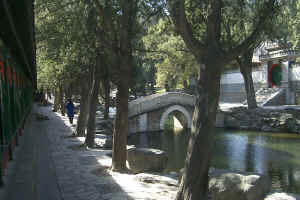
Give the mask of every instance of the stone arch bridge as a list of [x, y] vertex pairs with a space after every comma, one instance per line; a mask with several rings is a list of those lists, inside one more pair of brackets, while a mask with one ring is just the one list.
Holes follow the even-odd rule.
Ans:
[[129, 105], [129, 132], [132, 133], [151, 131], [159, 131], [164, 129], [164, 124], [168, 117], [171, 113], [177, 118], [180, 123], [186, 127], [190, 128], [192, 123], [192, 119], [195, 101], [197, 97], [188, 94], [176, 92], [167, 92], [169, 93], [156, 94], [140, 98], [130, 102]]

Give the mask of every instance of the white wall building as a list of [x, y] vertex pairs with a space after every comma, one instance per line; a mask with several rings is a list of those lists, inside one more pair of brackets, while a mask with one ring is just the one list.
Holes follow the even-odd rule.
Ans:
[[[255, 90], [262, 88], [269, 88], [276, 87], [285, 89], [286, 97], [286, 104], [293, 104], [295, 101], [295, 92], [300, 91], [300, 64], [295, 63], [296, 58], [300, 56], [300, 51], [291, 49], [287, 46], [281, 46], [274, 43], [265, 43], [262, 47], [255, 52], [253, 56], [253, 62], [260, 62], [260, 67], [255, 68], [252, 73]], [[242, 75], [238, 69], [236, 70], [227, 71], [222, 75], [221, 80], [220, 102], [242, 102], [246, 100], [246, 95], [244, 85], [244, 81]]]

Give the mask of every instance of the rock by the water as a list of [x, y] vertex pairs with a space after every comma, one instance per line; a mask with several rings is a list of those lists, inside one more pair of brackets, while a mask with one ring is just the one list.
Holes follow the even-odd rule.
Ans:
[[233, 128], [237, 129], [250, 130], [270, 132], [279, 132], [300, 133], [300, 114], [299, 110], [290, 108], [286, 109], [272, 109], [258, 108], [249, 110], [243, 107], [237, 107], [224, 111], [223, 110], [224, 118], [224, 128]]
[[275, 192], [277, 193], [273, 193], [268, 195], [267, 196], [264, 200], [300, 200], [300, 196], [299, 195], [284, 193]]
[[253, 173], [241, 172], [235, 172], [223, 170], [213, 170], [210, 174], [209, 186], [209, 190], [212, 198], [212, 200], [263, 200], [265, 196], [269, 191], [271, 186], [270, 180], [264, 175], [257, 174]]
[[138, 173], [150, 171], [161, 171], [166, 167], [168, 159], [167, 153], [159, 149], [143, 148], [132, 147], [127, 150], [127, 158], [129, 169], [131, 169], [134, 173]]

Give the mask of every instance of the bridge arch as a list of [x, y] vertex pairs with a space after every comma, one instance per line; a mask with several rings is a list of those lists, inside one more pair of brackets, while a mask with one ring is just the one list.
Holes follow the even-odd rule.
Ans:
[[188, 111], [183, 107], [179, 105], [174, 105], [170, 107], [162, 114], [162, 116], [160, 120], [160, 129], [162, 130], [164, 129], [164, 125], [169, 114], [175, 111], [179, 111], [180, 112], [186, 117], [188, 126], [190, 128], [192, 123], [192, 119]]

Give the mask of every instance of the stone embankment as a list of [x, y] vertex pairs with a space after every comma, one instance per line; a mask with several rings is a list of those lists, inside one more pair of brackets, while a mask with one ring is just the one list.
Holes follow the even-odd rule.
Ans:
[[245, 107], [234, 107], [221, 112], [224, 114], [224, 128], [230, 128], [244, 130], [248, 130], [270, 132], [280, 132], [295, 133], [300, 134], [300, 110], [296, 107], [289, 106], [285, 107], [281, 107], [258, 108], [249, 110]]
[[[299, 195], [295, 194], [281, 192], [271, 191], [271, 182], [268, 176], [261, 174], [250, 172], [232, 171], [228, 170], [211, 168], [209, 172], [209, 199], [212, 200], [300, 200]], [[181, 177], [181, 173], [178, 177], [178, 181], [180, 184]], [[183, 169], [179, 172], [183, 173]]]

